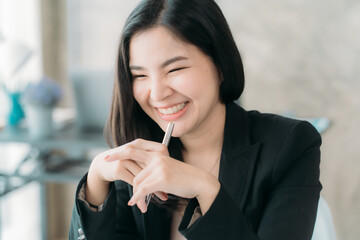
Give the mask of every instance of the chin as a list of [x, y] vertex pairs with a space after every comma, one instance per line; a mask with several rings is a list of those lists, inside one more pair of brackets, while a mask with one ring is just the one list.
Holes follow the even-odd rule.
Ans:
[[172, 137], [175, 137], [180, 138], [183, 134], [180, 132], [178, 132], [174, 130], [173, 134], [172, 132]]

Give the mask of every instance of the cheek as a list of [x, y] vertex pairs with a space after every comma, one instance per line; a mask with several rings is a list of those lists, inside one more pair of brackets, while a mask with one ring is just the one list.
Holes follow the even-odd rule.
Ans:
[[172, 82], [171, 87], [176, 91], [190, 98], [193, 98], [197, 96], [201, 91], [204, 87], [205, 86], [200, 86], [203, 84], [203, 80], [200, 78], [204, 77], [196, 71], [189, 71], [179, 76], [172, 80]]
[[205, 95], [213, 95], [218, 93], [219, 89], [219, 80], [215, 74], [207, 69], [200, 69], [202, 70], [192, 72], [188, 75], [184, 75], [184, 78], [180, 81], [178, 83], [178, 89], [182, 89], [182, 93], [183, 92], [190, 97], [195, 98], [201, 98]]
[[136, 82], [133, 83], [133, 95], [136, 101], [138, 102], [140, 106], [143, 106], [147, 101], [147, 95], [146, 85], [136, 81]]

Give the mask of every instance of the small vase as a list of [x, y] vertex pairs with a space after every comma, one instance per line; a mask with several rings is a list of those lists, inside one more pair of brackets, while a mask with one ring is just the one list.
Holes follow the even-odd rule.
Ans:
[[20, 101], [21, 94], [19, 92], [15, 92], [13, 93], [7, 92], [10, 102], [10, 110], [8, 116], [8, 125], [11, 127], [16, 127], [24, 117], [24, 112], [21, 106]]
[[52, 107], [48, 107], [37, 105], [27, 105], [25, 109], [26, 113], [27, 124], [30, 137], [36, 139], [40, 139], [49, 137], [52, 133], [53, 129], [53, 122], [52, 115], [53, 109]]

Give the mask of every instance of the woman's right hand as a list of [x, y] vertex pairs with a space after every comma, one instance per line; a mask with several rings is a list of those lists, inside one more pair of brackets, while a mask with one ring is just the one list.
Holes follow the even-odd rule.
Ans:
[[[97, 155], [93, 160], [90, 166], [88, 173], [86, 188], [86, 200], [94, 205], [99, 205], [104, 203], [109, 192], [109, 186], [110, 182], [117, 180], [121, 180], [133, 185], [133, 180], [136, 175], [141, 172], [145, 165], [141, 166], [141, 164], [129, 159], [124, 160], [112, 161], [107, 161], [110, 155], [116, 152], [117, 154], [122, 153], [127, 156], [131, 151], [131, 147], [129, 147], [129, 144], [124, 144], [124, 145], [108, 150]], [[167, 194], [160, 192], [154, 193], [163, 201], [167, 200]]]

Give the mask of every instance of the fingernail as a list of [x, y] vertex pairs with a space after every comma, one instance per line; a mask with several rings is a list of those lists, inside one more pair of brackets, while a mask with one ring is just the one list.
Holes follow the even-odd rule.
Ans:
[[111, 158], [110, 157], [110, 155], [108, 155], [104, 158], [107, 159]]
[[162, 193], [163, 198], [166, 200], [168, 199], [168, 195], [166, 193]]
[[128, 206], [133, 206], [134, 204], [131, 199], [130, 201], [129, 199]]

